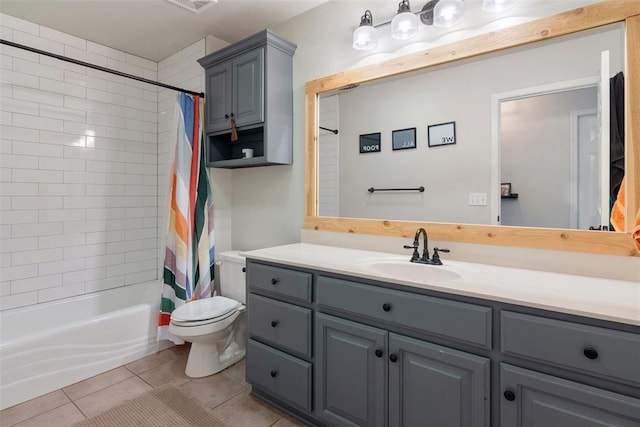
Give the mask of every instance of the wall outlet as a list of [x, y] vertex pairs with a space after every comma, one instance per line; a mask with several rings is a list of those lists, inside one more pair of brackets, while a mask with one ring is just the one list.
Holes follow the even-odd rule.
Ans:
[[468, 205], [471, 206], [486, 206], [487, 204], [487, 194], [485, 193], [469, 193], [469, 200]]

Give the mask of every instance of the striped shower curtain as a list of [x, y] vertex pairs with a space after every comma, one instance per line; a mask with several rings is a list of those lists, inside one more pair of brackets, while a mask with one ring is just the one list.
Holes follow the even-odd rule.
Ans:
[[171, 312], [185, 303], [197, 299], [211, 297], [213, 288], [214, 240], [213, 203], [206, 170], [202, 132], [203, 109], [200, 97], [181, 93], [178, 98], [177, 119], [177, 138], [171, 178], [168, 225], [163, 275], [163, 286], [159, 319], [158, 340], [167, 339], [179, 345], [184, 342], [169, 332], [169, 327]]

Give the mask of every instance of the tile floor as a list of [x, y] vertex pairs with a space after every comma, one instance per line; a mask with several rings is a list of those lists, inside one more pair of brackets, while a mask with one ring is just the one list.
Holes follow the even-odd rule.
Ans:
[[245, 381], [245, 365], [244, 360], [217, 374], [209, 377], [194, 379], [187, 377], [184, 373], [188, 351], [187, 345], [170, 348], [131, 363], [7, 409], [0, 412], [0, 426], [5, 427], [65, 427], [98, 414], [126, 400], [134, 398], [156, 387], [172, 383], [196, 399], [203, 407], [208, 409], [229, 427], [293, 427], [305, 425], [266, 403], [250, 395], [250, 387]]

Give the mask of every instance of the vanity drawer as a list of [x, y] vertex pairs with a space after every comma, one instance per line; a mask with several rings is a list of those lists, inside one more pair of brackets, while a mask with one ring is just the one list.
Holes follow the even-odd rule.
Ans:
[[311, 357], [311, 324], [312, 314], [311, 310], [250, 293], [247, 312], [248, 326], [251, 336], [267, 343], [283, 349], [292, 351], [304, 357]]
[[262, 291], [275, 296], [282, 296], [294, 300], [310, 303], [312, 294], [312, 277], [311, 273], [300, 272], [271, 266], [251, 263], [249, 267], [247, 278], [250, 290]]
[[246, 365], [246, 373], [247, 381], [262, 388], [290, 404], [309, 412], [311, 411], [311, 385], [312, 367], [311, 363], [306, 362], [250, 339], [248, 343]]
[[534, 360], [571, 369], [633, 383], [640, 384], [640, 334], [636, 334], [552, 319], [506, 311], [501, 313], [501, 351], [506, 354]]
[[490, 349], [492, 344], [491, 308], [482, 306], [395, 290], [334, 278], [319, 276], [317, 280], [317, 300], [320, 305], [337, 309], [393, 324], [433, 334], [480, 347]]

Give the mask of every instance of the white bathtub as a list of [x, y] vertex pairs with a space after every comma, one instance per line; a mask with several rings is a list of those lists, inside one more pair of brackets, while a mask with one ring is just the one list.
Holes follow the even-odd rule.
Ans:
[[157, 342], [157, 323], [161, 290], [161, 282], [149, 282], [23, 308], [7, 310], [0, 313], [0, 409], [6, 408], [90, 377], [146, 356], [174, 344], [167, 341]]

